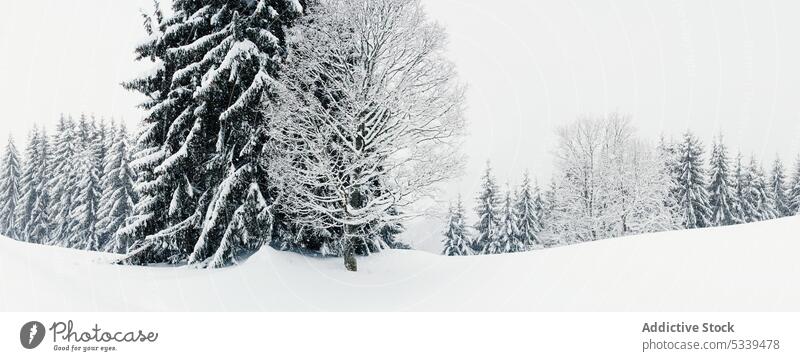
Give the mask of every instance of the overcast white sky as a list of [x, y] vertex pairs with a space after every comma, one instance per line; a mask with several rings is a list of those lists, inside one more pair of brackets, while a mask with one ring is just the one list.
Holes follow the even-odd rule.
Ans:
[[[610, 0], [526, 1], [498, 0], [424, 0], [431, 16], [444, 25], [450, 34], [450, 51], [462, 78], [469, 85], [468, 100], [469, 136], [465, 145], [469, 160], [465, 177], [449, 186], [450, 193], [461, 192], [469, 202], [477, 190], [478, 175], [487, 159], [491, 159], [501, 182], [518, 180], [521, 169], [528, 168], [543, 182], [549, 181], [554, 128], [583, 114], [601, 114], [612, 111], [630, 114], [642, 136], [655, 140], [660, 132], [677, 135], [689, 127], [707, 142], [722, 129], [731, 147], [770, 160], [778, 153], [789, 164], [800, 149], [800, 22], [796, 20], [800, 5], [797, 1]], [[133, 47], [144, 35], [137, 9], [151, 7], [151, 0], [42, 0], [10, 2], [0, 14], [0, 139], [13, 132], [21, 149], [26, 132], [34, 122], [52, 126], [60, 113], [93, 113], [124, 120], [134, 125], [142, 114], [134, 107], [140, 98], [117, 85], [143, 69], [133, 62]], [[428, 226], [410, 230], [414, 238], [425, 239], [423, 247], [434, 249], [439, 238], [418, 235]]]

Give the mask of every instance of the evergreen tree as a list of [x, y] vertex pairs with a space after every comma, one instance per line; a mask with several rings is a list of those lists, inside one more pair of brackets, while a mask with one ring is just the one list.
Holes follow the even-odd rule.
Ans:
[[12, 238], [16, 238], [17, 234], [15, 226], [15, 220], [16, 208], [20, 201], [21, 164], [17, 150], [13, 138], [9, 137], [7, 145], [5, 149], [0, 167], [0, 234]]
[[788, 194], [790, 215], [796, 215], [800, 214], [800, 156], [798, 156], [796, 161], [793, 175], [791, 180], [790, 187]]
[[743, 202], [747, 203], [746, 209], [747, 209], [745, 220], [747, 222], [763, 221], [775, 218], [774, 201], [770, 192], [770, 187], [766, 179], [763, 169], [754, 157], [751, 157], [750, 163], [747, 170], [746, 182], [747, 186]]
[[[400, 222], [392, 220], [382, 222], [382, 224], [379, 228], [379, 236], [383, 244], [392, 249], [412, 249], [411, 246], [397, 239], [398, 235], [402, 234], [405, 230], [404, 226]], [[390, 219], [397, 217], [400, 215], [396, 208], [392, 208], [387, 212]]]
[[500, 225], [498, 237], [498, 246], [489, 253], [505, 253], [518, 252], [527, 250], [519, 237], [520, 233], [517, 227], [518, 221], [510, 189], [508, 189], [505, 194], [501, 210]]
[[488, 162], [482, 180], [482, 189], [477, 199], [478, 204], [476, 210], [479, 220], [475, 227], [477, 234], [473, 247], [476, 251], [485, 254], [501, 253], [501, 249], [499, 241], [500, 234], [501, 198], [497, 184], [491, 173], [491, 168]]
[[465, 226], [464, 211], [460, 195], [459, 196], [455, 207], [451, 206], [448, 213], [448, 225], [443, 242], [443, 255], [450, 256], [464, 256], [474, 254], [472, 250]]
[[779, 158], [776, 158], [774, 162], [770, 177], [770, 184], [769, 182], [771, 196], [773, 200], [773, 205], [776, 218], [777, 217], [784, 217], [792, 215], [791, 208], [791, 203], [787, 189], [786, 177], [783, 164]]
[[[541, 188], [537, 182], [535, 182], [533, 190], [534, 197], [533, 200], [534, 201], [533, 205], [534, 213], [538, 222], [539, 228], [540, 231], [544, 229], [544, 220], [547, 214], [548, 202]], [[537, 242], [540, 244], [543, 242], [539, 241]]]
[[78, 175], [77, 163], [80, 152], [79, 140], [76, 134], [75, 123], [71, 117], [66, 117], [62, 115], [57, 124], [52, 140], [51, 147], [53, 155], [49, 170], [50, 177], [48, 182], [49, 196], [52, 206], [51, 212], [52, 240], [63, 245], [69, 236], [70, 214], [73, 210], [77, 187]]
[[244, 245], [234, 243], [242, 240], [242, 223], [255, 224], [261, 219], [273, 221], [275, 216], [264, 216], [273, 200], [265, 167], [268, 157], [269, 114], [263, 111], [263, 102], [271, 102], [279, 85], [275, 79], [278, 74], [280, 60], [285, 54], [285, 30], [303, 11], [303, 5], [295, 0], [268, 0], [232, 2], [177, 0], [173, 2], [174, 15], [166, 17], [157, 9], [154, 15], [145, 17], [145, 28], [151, 39], [136, 48], [138, 59], [149, 59], [155, 63], [154, 71], [126, 84], [127, 88], [149, 95], [152, 99], [142, 104], [149, 112], [139, 140], [139, 151], [134, 166], [143, 177], [139, 188], [141, 195], [128, 226], [121, 231], [122, 236], [135, 241], [125, 262], [135, 264], [187, 261], [216, 267], [232, 259], [230, 253]]
[[[172, 196], [183, 198], [185, 202], [192, 202], [197, 198], [185, 180], [194, 173], [190, 167], [188, 174], [168, 174], [162, 171], [156, 172], [156, 168], [169, 156], [179, 151], [191, 126], [188, 122], [193, 107], [189, 107], [194, 86], [185, 82], [172, 87], [172, 77], [181, 65], [178, 58], [167, 54], [168, 48], [176, 48], [198, 38], [185, 28], [180, 32], [171, 31], [172, 36], [166, 36], [167, 28], [182, 21], [189, 15], [183, 10], [169, 18], [165, 17], [157, 0], [152, 14], [142, 13], [144, 27], [149, 39], [135, 48], [136, 60], [153, 62], [153, 67], [150, 73], [123, 84], [126, 89], [137, 91], [149, 97], [139, 106], [147, 111], [138, 132], [130, 166], [133, 172], [137, 174], [136, 191], [140, 199], [135, 203], [133, 213], [118, 232], [119, 241], [127, 245], [139, 242], [138, 251], [124, 263], [144, 264], [155, 262], [178, 262], [186, 258], [190, 250], [190, 235], [161, 238], [159, 243], [148, 241], [146, 237], [154, 235], [192, 213], [188, 207], [180, 214], [170, 208]], [[201, 222], [197, 220], [192, 226]]]
[[39, 226], [46, 225], [41, 222], [49, 223], [44, 213], [49, 207], [49, 201], [46, 196], [42, 196], [47, 189], [46, 182], [48, 176], [47, 169], [49, 155], [46, 135], [36, 127], [30, 134], [26, 152], [26, 160], [20, 184], [21, 192], [21, 201], [17, 207], [15, 217], [16, 221], [15, 226], [18, 238], [27, 242], [38, 243], [49, 240], [45, 235], [34, 232]]
[[47, 140], [48, 138], [46, 133], [43, 129], [41, 139], [39, 146], [39, 151], [38, 155], [40, 162], [37, 173], [38, 195], [33, 209], [31, 213], [31, 220], [26, 231], [29, 239], [33, 242], [43, 244], [48, 244], [52, 243], [52, 222], [50, 212], [51, 205], [48, 185], [51, 156], [50, 146]]
[[100, 117], [99, 122], [95, 120], [93, 116], [93, 126], [94, 132], [91, 146], [96, 148], [97, 157], [100, 159], [101, 181], [105, 174], [104, 173], [105, 165], [108, 160], [108, 152], [114, 141], [113, 136], [114, 130], [108, 127], [108, 125], [103, 117]]
[[117, 131], [111, 132], [109, 136], [113, 134], [116, 139], [109, 148], [104, 167], [101, 187], [102, 193], [98, 209], [98, 217], [97, 230], [99, 243], [103, 245], [103, 250], [116, 253], [126, 253], [129, 245], [116, 235], [132, 212], [137, 198], [134, 189], [134, 185], [136, 177], [130, 167], [129, 156], [128, 136], [126, 128], [122, 127]]
[[49, 191], [44, 187], [45, 183], [41, 183], [42, 187], [39, 191], [39, 195], [32, 211], [31, 221], [27, 230], [28, 238], [33, 242], [43, 244], [49, 244], [53, 243], [53, 239], [51, 235], [52, 229], [52, 224], [50, 212], [50, 204]]
[[52, 244], [52, 221], [50, 212], [51, 204], [49, 193], [48, 183], [50, 166], [52, 156], [46, 133], [43, 129], [38, 146], [38, 151], [37, 156], [39, 164], [36, 173], [36, 179], [37, 197], [31, 212], [30, 221], [25, 231], [27, 238], [31, 242], [42, 244]]
[[657, 156], [662, 162], [662, 169], [664, 173], [668, 174], [671, 180], [672, 186], [668, 199], [665, 200], [665, 204], [669, 206], [680, 204], [679, 198], [681, 193], [677, 181], [679, 179], [681, 169], [678, 164], [678, 145], [672, 140], [667, 140], [663, 133], [659, 138], [659, 142], [657, 146]]
[[734, 187], [734, 196], [736, 200], [733, 204], [734, 206], [733, 212], [738, 223], [747, 223], [755, 212], [751, 203], [747, 201], [747, 196], [750, 185], [750, 177], [748, 172], [744, 165], [741, 153], [738, 153], [736, 159], [736, 163], [733, 175]]
[[711, 225], [718, 226], [724, 226], [739, 223], [736, 212], [737, 206], [733, 187], [731, 187], [732, 182], [729, 166], [729, 160], [726, 148], [720, 135], [719, 140], [713, 144], [710, 163], [711, 176], [709, 186], [709, 202], [711, 209]]
[[543, 207], [542, 216], [539, 218], [542, 229], [540, 236], [540, 241], [543, 246], [548, 247], [552, 247], [558, 245], [563, 240], [560, 236], [560, 226], [554, 221], [558, 212], [560, 211], [561, 192], [559, 192], [559, 188], [555, 179], [551, 179], [551, 180], [541, 199], [543, 200]]
[[706, 190], [706, 173], [703, 167], [703, 151], [701, 142], [690, 132], [684, 134], [684, 141], [677, 145], [676, 180], [676, 193], [683, 226], [687, 228], [702, 228], [710, 226], [711, 211], [708, 194]]
[[97, 142], [83, 150], [80, 159], [80, 177], [78, 182], [74, 208], [70, 214], [69, 236], [67, 245], [70, 247], [95, 251], [100, 250], [102, 246], [97, 232], [98, 212], [100, 197], [100, 168], [101, 142]]
[[540, 217], [543, 211], [543, 207], [541, 198], [539, 194], [538, 185], [533, 190], [531, 187], [529, 173], [525, 171], [515, 206], [517, 218], [517, 222], [516, 226], [518, 233], [517, 238], [520, 243], [521, 250], [529, 250], [539, 243], [538, 234], [541, 230]]

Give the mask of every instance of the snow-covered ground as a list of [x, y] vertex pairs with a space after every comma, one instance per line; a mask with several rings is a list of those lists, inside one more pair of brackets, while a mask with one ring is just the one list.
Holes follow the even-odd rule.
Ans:
[[713, 229], [683, 231], [637, 236], [519, 254], [466, 257], [444, 257], [420, 251], [391, 251], [359, 260], [360, 273], [345, 272], [340, 259], [316, 259], [265, 248], [242, 265], [225, 269], [206, 270], [187, 268], [109, 266], [112, 255], [28, 244], [0, 238], [0, 311], [151, 311], [390, 310], [521, 310], [542, 311], [567, 310], [626, 311], [631, 310], [664, 311], [800, 311], [800, 218], [794, 217], [769, 222]]

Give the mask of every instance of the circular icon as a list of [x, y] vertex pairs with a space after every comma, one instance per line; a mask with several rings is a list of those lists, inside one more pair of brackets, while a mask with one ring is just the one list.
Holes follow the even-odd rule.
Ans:
[[35, 348], [43, 341], [45, 334], [45, 328], [43, 324], [37, 321], [31, 321], [24, 324], [21, 329], [20, 334], [20, 341], [23, 347], [27, 349], [31, 349]]

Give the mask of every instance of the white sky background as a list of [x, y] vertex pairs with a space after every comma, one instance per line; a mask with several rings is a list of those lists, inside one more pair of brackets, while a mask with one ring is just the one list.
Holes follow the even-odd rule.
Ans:
[[[800, 8], [798, 1], [584, 0], [546, 1], [424, 0], [431, 16], [445, 26], [450, 35], [450, 53], [468, 87], [469, 134], [464, 147], [469, 158], [464, 178], [447, 185], [448, 197], [461, 191], [470, 211], [485, 160], [491, 159], [500, 183], [517, 182], [523, 168], [528, 168], [544, 184], [550, 179], [554, 128], [581, 115], [595, 115], [615, 111], [631, 115], [640, 135], [655, 142], [660, 133], [677, 136], [689, 127], [709, 145], [711, 138], [722, 129], [730, 147], [770, 161], [778, 153], [789, 166], [800, 149], [800, 23], [796, 18]], [[9, 132], [15, 135], [19, 149], [24, 147], [25, 135], [34, 122], [52, 127], [60, 113], [91, 113], [124, 120], [133, 127], [142, 115], [135, 106], [141, 98], [122, 89], [118, 84], [145, 69], [133, 62], [133, 47], [144, 35], [138, 9], [151, 7], [151, 0], [43, 0], [10, 2], [0, 14], [0, 138], [4, 142]], [[417, 221], [410, 226], [406, 236], [424, 250], [439, 251], [440, 223]]]

